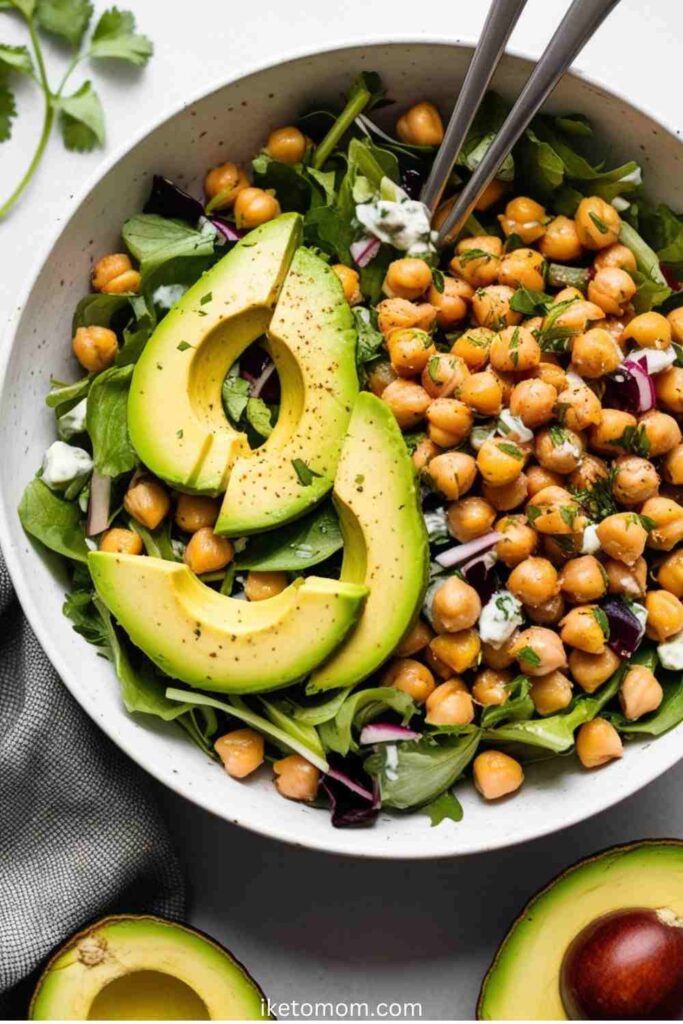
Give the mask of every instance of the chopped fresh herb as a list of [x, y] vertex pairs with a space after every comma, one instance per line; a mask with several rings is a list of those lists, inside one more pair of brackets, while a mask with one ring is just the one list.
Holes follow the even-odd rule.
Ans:
[[645, 426], [641, 424], [637, 426], [627, 426], [620, 437], [614, 440], [612, 443], [630, 453], [632, 453], [644, 458], [648, 456], [650, 444], [646, 431]]
[[184, 436], [184, 432], [183, 429], [179, 429], [176, 433], [176, 437], [181, 440]]
[[606, 234], [609, 230], [608, 226], [592, 211], [590, 210], [589, 215], [592, 221], [601, 233]]
[[186, 341], [181, 341], [177, 346], [177, 350], [181, 352], [194, 347]]
[[552, 424], [549, 429], [549, 435], [554, 447], [560, 447], [568, 440], [568, 436], [564, 428], [555, 424]]
[[440, 363], [440, 359], [438, 355], [431, 357], [427, 365], [428, 375], [433, 382], [437, 384], [441, 383], [439, 373]]
[[519, 661], [524, 661], [533, 666], [538, 667], [541, 663], [541, 659], [537, 652], [532, 648], [530, 646], [526, 645], [518, 651], [516, 656]]
[[539, 507], [529, 505], [531, 506], [527, 506], [526, 512], [527, 518], [532, 525], [533, 525], [538, 518], [543, 514], [543, 509]]
[[639, 517], [640, 523], [646, 531], [650, 532], [656, 528], [656, 522], [650, 517], [646, 515], [640, 514]]
[[600, 607], [594, 606], [591, 611], [603, 634], [605, 640], [609, 640], [610, 636], [610, 631], [609, 622], [606, 614]]
[[520, 460], [524, 458], [523, 452], [514, 444], [507, 442], [498, 442], [498, 449], [511, 457]]
[[546, 315], [553, 302], [553, 297], [545, 292], [527, 289], [525, 286], [519, 286], [510, 300], [510, 305], [512, 309], [527, 316]]
[[457, 254], [457, 259], [461, 265], [465, 265], [475, 259], [489, 260], [493, 258], [492, 254], [482, 249], [473, 247], [474, 248], [468, 248]]
[[319, 478], [321, 474], [313, 470], [301, 459], [293, 459], [291, 463], [297, 475], [298, 479], [302, 486], [310, 486], [313, 482], [314, 478]]
[[571, 529], [573, 529], [577, 513], [577, 508], [574, 506], [561, 506], [559, 511], [563, 522]]
[[517, 368], [519, 361], [519, 328], [515, 327], [510, 340], [510, 349], [512, 362], [515, 368]]
[[445, 286], [444, 273], [439, 269], [435, 267], [432, 271], [432, 281], [435, 288], [438, 293], [443, 294]]
[[606, 475], [600, 478], [590, 487], [583, 489], [574, 487], [570, 488], [572, 494], [581, 508], [592, 522], [600, 522], [605, 518], [619, 511], [612, 494], [612, 489], [617, 467], [612, 466]]
[[364, 474], [357, 474], [354, 481], [356, 485], [361, 486], [364, 482], [365, 478]]
[[212, 292], [209, 292], [202, 296], [200, 300], [200, 304], [203, 305], [207, 304], [212, 301]]

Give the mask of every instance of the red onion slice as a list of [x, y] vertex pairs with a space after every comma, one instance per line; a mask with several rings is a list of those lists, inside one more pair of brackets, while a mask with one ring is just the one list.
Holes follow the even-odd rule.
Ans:
[[215, 229], [222, 234], [225, 239], [229, 241], [238, 241], [243, 237], [244, 233], [236, 228], [232, 225], [223, 221], [216, 217], [208, 218]]
[[416, 740], [421, 738], [421, 734], [407, 727], [388, 723], [377, 722], [366, 725], [361, 731], [359, 740], [361, 745], [370, 745], [385, 742], [397, 742], [411, 740]]
[[467, 561], [477, 555], [494, 547], [501, 540], [501, 535], [494, 530], [476, 539], [456, 546], [436, 555], [435, 561], [443, 567], [448, 568]]
[[326, 775], [347, 787], [354, 793], [374, 804], [375, 800], [375, 796], [372, 791], [360, 785], [344, 773], [331, 767], [326, 774]]
[[90, 537], [100, 533], [107, 529], [109, 518], [111, 487], [111, 478], [94, 471], [91, 476], [86, 528], [86, 534]]
[[251, 397], [259, 397], [265, 385], [275, 370], [275, 363], [269, 362], [257, 379], [255, 379], [251, 385]]
[[632, 376], [637, 389], [637, 412], [644, 413], [656, 407], [656, 396], [654, 384], [648, 371], [647, 357], [643, 355], [637, 356], [630, 356], [624, 360], [622, 365]]
[[381, 244], [379, 239], [373, 238], [365, 237], [351, 244], [350, 249], [351, 254], [354, 260], [359, 267], [365, 267], [374, 259], [378, 252]]

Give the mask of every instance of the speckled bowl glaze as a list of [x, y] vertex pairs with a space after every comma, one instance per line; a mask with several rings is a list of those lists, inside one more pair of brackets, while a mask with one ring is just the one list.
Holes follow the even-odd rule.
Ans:
[[[629, 744], [625, 758], [598, 772], [583, 772], [572, 757], [530, 767], [521, 793], [495, 806], [486, 805], [468, 784], [459, 788], [466, 815], [459, 825], [447, 822], [432, 830], [425, 815], [381, 816], [374, 829], [333, 830], [327, 813], [279, 798], [266, 772], [247, 785], [232, 780], [170, 725], [124, 712], [112, 667], [71, 629], [61, 612], [65, 584], [51, 560], [25, 537], [15, 512], [21, 494], [54, 436], [53, 416], [43, 403], [51, 375], [72, 380], [76, 370], [70, 352], [70, 320], [76, 302], [88, 289], [88, 274], [94, 257], [118, 247], [121, 222], [143, 206], [153, 172], [164, 173], [198, 194], [205, 168], [227, 159], [247, 162], [273, 127], [290, 122], [299, 111], [325, 100], [338, 100], [357, 71], [370, 68], [380, 72], [398, 109], [418, 98], [430, 97], [447, 113], [463, 77], [472, 50], [443, 42], [403, 42], [344, 48], [298, 57], [223, 84], [187, 103], [110, 160], [79, 201], [56, 239], [49, 244], [10, 328], [3, 352], [0, 408], [0, 532], [7, 562], [24, 608], [41, 643], [74, 697], [111, 739], [154, 776], [180, 794], [224, 819], [275, 838], [321, 850], [366, 857], [423, 858], [469, 854], [506, 846], [558, 830], [598, 812], [628, 796], [674, 764], [683, 750], [678, 729], [653, 742]], [[567, 75], [556, 90], [548, 109], [584, 113], [592, 120], [612, 163], [634, 157], [643, 164], [650, 196], [683, 208], [683, 148], [677, 138], [648, 114], [604, 88], [577, 75]], [[527, 59], [507, 55], [496, 76], [495, 87], [508, 98], [516, 97], [532, 66]], [[382, 115], [390, 124], [397, 115], [386, 110]]]

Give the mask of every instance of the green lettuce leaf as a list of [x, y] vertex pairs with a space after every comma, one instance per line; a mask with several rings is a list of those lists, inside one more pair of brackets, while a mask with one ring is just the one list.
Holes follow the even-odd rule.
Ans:
[[402, 810], [429, 804], [451, 787], [463, 773], [474, 757], [480, 740], [480, 729], [474, 728], [457, 736], [444, 736], [424, 738], [419, 741], [403, 742], [395, 745], [385, 744], [365, 761], [365, 771], [378, 779], [382, 805]]
[[26, 487], [19, 505], [18, 514], [24, 530], [51, 550], [68, 558], [81, 562], [86, 562], [88, 551], [81, 523], [82, 513], [76, 501], [67, 501], [53, 492], [40, 478], [34, 478]]
[[86, 419], [86, 427], [92, 443], [95, 470], [105, 476], [115, 477], [132, 470], [138, 461], [130, 440], [127, 421], [128, 394], [133, 370], [132, 366], [112, 367], [98, 375], [94, 380], [89, 390]]
[[404, 723], [410, 720], [416, 710], [415, 704], [407, 694], [391, 687], [374, 687], [352, 693], [341, 705], [334, 718], [326, 721], [319, 725], [319, 733], [325, 748], [345, 756], [351, 750], [358, 750], [358, 745], [353, 736], [353, 728], [359, 729], [389, 709], [401, 715]]

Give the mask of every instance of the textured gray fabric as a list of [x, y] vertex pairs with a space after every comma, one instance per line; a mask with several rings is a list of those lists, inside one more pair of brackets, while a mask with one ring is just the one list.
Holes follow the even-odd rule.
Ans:
[[34, 971], [52, 950], [75, 931], [108, 912], [150, 912], [172, 917], [183, 915], [184, 889], [179, 866], [162, 822], [150, 796], [151, 781], [114, 747], [74, 702], [39, 645], [16, 600], [6, 568], [0, 554], [0, 1014], [5, 1018], [25, 1015], [25, 986], [14, 987]]

